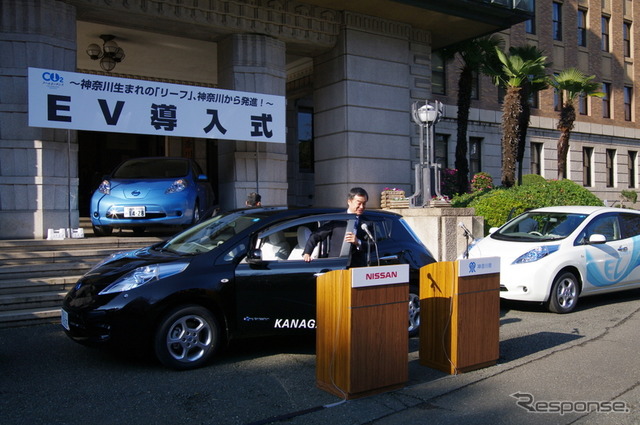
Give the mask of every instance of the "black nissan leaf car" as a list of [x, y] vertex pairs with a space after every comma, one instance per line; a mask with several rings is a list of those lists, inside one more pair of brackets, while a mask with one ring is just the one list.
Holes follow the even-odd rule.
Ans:
[[[70, 338], [82, 344], [148, 349], [166, 366], [177, 369], [190, 369], [204, 365], [223, 345], [236, 338], [315, 332], [316, 296], [316, 278], [325, 272], [350, 268], [349, 249], [333, 254], [320, 245], [315, 248], [310, 262], [303, 261], [302, 250], [309, 235], [325, 223], [345, 221], [344, 225], [353, 224], [354, 214], [346, 214], [343, 209], [305, 209], [260, 208], [238, 210], [215, 216], [180, 233], [170, 239], [145, 248], [113, 254], [84, 275], [64, 298], [61, 313], [61, 323]], [[367, 242], [366, 262], [370, 265], [408, 264], [410, 268], [410, 286], [408, 304], [408, 331], [415, 336], [419, 325], [419, 269], [435, 260], [400, 215], [388, 212], [367, 210], [362, 216], [373, 239]]]

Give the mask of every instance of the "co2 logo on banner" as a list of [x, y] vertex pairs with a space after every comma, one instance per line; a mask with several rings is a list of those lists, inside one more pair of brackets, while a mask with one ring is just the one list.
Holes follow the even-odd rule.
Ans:
[[64, 79], [62, 75], [58, 73], [54, 72], [47, 72], [42, 72], [42, 79], [44, 84], [51, 88], [63, 87], [64, 83]]

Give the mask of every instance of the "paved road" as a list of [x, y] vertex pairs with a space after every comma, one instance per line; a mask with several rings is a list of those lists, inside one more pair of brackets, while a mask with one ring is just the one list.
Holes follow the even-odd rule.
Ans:
[[[640, 424], [640, 336], [640, 290], [581, 301], [579, 310], [569, 315], [554, 315], [537, 308], [503, 304], [501, 311], [500, 358], [498, 365], [454, 377], [422, 366], [418, 362], [418, 339], [410, 339], [409, 356], [410, 380], [404, 389], [346, 402], [315, 387], [315, 361], [313, 340], [260, 340], [235, 344], [212, 364], [195, 371], [177, 372], [165, 369], [155, 362], [83, 347], [67, 339], [58, 324], [0, 330], [0, 424], [267, 424], [460, 424]], [[621, 413], [602, 413], [616, 409]]]

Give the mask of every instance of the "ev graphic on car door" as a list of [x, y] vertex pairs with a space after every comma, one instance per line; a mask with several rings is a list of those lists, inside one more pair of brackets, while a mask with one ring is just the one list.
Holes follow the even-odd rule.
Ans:
[[640, 279], [640, 269], [638, 269], [640, 254], [640, 237], [638, 233], [640, 221], [636, 215], [620, 213], [610, 213], [602, 215], [591, 222], [585, 229], [584, 236], [589, 240], [593, 234], [603, 235], [607, 241], [599, 243], [584, 245], [584, 252], [586, 263], [586, 280], [583, 293], [596, 292], [606, 289], [620, 288], [638, 283]]
[[319, 217], [306, 217], [275, 226], [262, 232], [253, 243], [247, 258], [236, 267], [236, 284], [237, 298], [244, 301], [237, 305], [237, 322], [244, 332], [275, 333], [293, 333], [315, 328], [316, 304], [316, 280], [319, 275], [335, 270], [343, 270], [348, 268], [349, 257], [348, 250], [337, 253], [319, 254], [311, 262], [305, 262], [301, 254], [309, 234], [330, 218], [335, 222], [339, 221], [346, 222], [345, 226], [354, 225], [354, 220], [347, 220], [344, 214], [337, 214], [333, 217], [325, 215], [319, 223]]

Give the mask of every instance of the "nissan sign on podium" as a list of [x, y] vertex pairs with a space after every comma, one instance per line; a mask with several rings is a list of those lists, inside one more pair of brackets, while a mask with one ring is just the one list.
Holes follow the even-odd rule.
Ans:
[[347, 270], [332, 271], [317, 278], [316, 381], [319, 388], [345, 399], [361, 397], [402, 387], [408, 381], [408, 351], [407, 304], [409, 289], [409, 266], [405, 264], [385, 266], [354, 268]]

